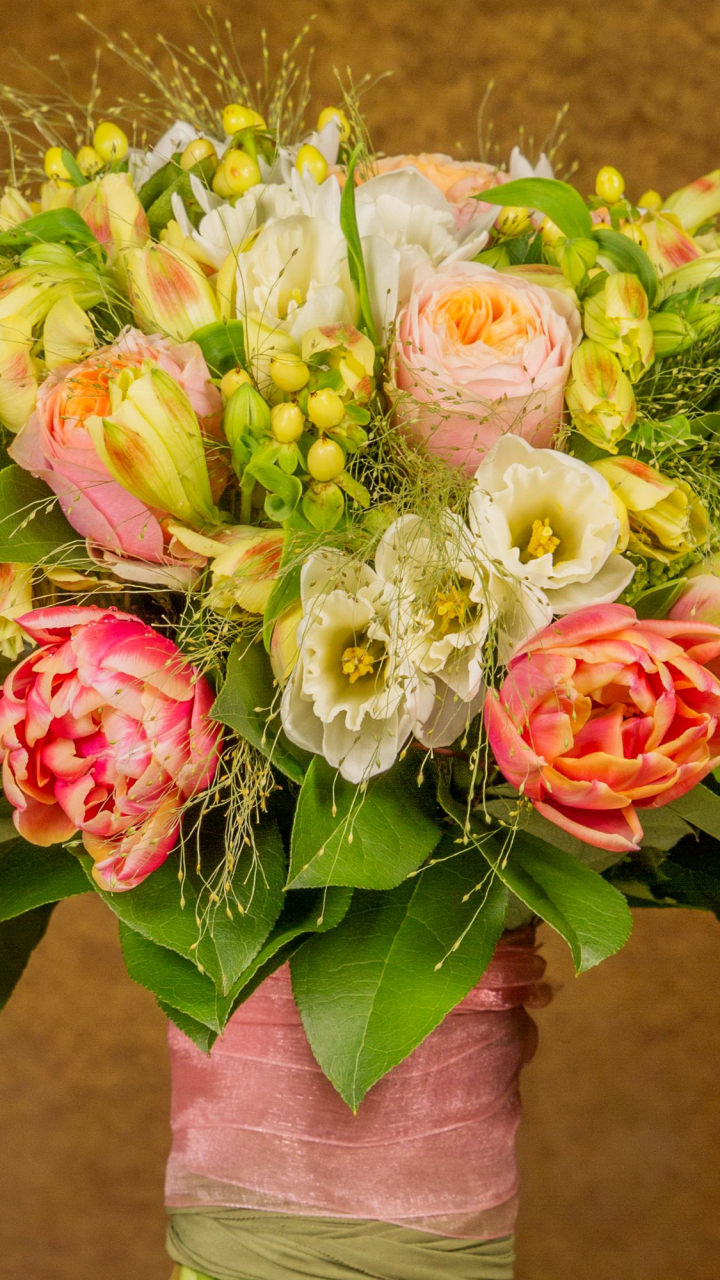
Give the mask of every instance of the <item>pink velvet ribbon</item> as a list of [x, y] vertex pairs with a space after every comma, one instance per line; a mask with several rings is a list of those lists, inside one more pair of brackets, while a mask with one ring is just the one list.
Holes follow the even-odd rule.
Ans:
[[169, 1031], [172, 1077], [172, 1148], [167, 1168], [166, 1199], [167, 1207], [222, 1206], [329, 1217], [373, 1219], [453, 1236], [481, 1239], [508, 1235], [514, 1227], [518, 1184], [514, 1137], [520, 1120], [519, 1073], [537, 1047], [535, 1025], [523, 1006], [545, 1003], [550, 994], [542, 980], [545, 964], [536, 951], [533, 927], [504, 934], [480, 983], [409, 1057], [372, 1088], [354, 1116], [313, 1058], [293, 997], [288, 966], [277, 971], [240, 1007], [207, 1057], [172, 1024]]

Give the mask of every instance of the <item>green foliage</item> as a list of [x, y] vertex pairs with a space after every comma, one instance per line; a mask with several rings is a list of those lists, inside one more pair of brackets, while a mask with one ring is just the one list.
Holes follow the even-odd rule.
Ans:
[[633, 908], [679, 908], [709, 910], [720, 920], [720, 842], [706, 835], [701, 836], [691, 835], [675, 845], [667, 856], [644, 844], [640, 853], [625, 860], [609, 873], [609, 878], [625, 895]]
[[410, 1053], [480, 980], [502, 931], [507, 899], [505, 888], [473, 850], [458, 853], [451, 842], [442, 848], [447, 858], [388, 893], [356, 893], [347, 915], [338, 927], [305, 943], [291, 959], [293, 990], [315, 1058], [346, 1102], [356, 1111], [369, 1088]]
[[628, 939], [632, 926], [632, 919], [623, 895], [604, 879], [572, 855], [552, 846], [522, 830], [516, 832], [508, 850], [505, 854], [497, 841], [487, 842], [483, 849], [491, 864], [506, 885], [534, 912], [554, 928], [567, 942], [571, 950], [576, 972], [584, 972], [620, 949]]
[[16, 917], [41, 906], [91, 891], [86, 874], [77, 859], [60, 845], [43, 848], [29, 843], [17, 835], [13, 840], [0, 846], [0, 921]]
[[211, 374], [219, 378], [234, 367], [245, 366], [246, 361], [243, 323], [240, 319], [226, 322], [213, 322], [198, 329], [191, 336], [191, 340], [197, 342], [201, 349]]
[[660, 619], [665, 618], [674, 604], [681, 594], [687, 582], [687, 578], [682, 578], [665, 582], [645, 590], [635, 598], [633, 606], [639, 618], [645, 619], [656, 618]]
[[350, 276], [357, 291], [362, 321], [361, 326], [377, 348], [378, 337], [371, 309], [364, 259], [357, 221], [355, 201], [355, 169], [362, 147], [358, 145], [349, 159], [347, 167], [347, 174], [341, 199], [340, 224], [347, 243], [348, 261]]
[[547, 215], [568, 238], [586, 239], [592, 235], [593, 227], [592, 218], [583, 198], [576, 189], [569, 184], [555, 179], [537, 178], [522, 178], [482, 192], [477, 198], [494, 205], [525, 207], [538, 210]]
[[392, 770], [370, 780], [364, 789], [346, 781], [319, 756], [314, 756], [308, 770], [298, 800], [292, 836], [289, 881], [292, 888], [326, 885], [345, 885], [368, 889], [393, 889], [427, 858], [441, 839], [442, 830], [433, 819], [435, 804], [429, 783], [420, 788], [417, 781], [418, 763], [407, 759], [395, 765]]
[[289, 742], [279, 725], [271, 722], [270, 718], [274, 696], [272, 669], [267, 654], [259, 643], [241, 642], [234, 644], [228, 658], [225, 680], [212, 709], [212, 718], [227, 725], [261, 751], [273, 765], [297, 783], [302, 783], [308, 755]]
[[0, 234], [0, 249], [8, 249], [19, 252], [39, 243], [67, 243], [74, 246], [93, 246], [99, 251], [100, 247], [95, 237], [86, 223], [77, 211], [67, 208], [62, 208], [37, 214], [14, 226]]
[[55, 496], [44, 482], [14, 464], [0, 471], [0, 561], [32, 564], [46, 562], [75, 567], [90, 567], [91, 563], [84, 550], [84, 544], [66, 519]]
[[[192, 188], [191, 178], [195, 176], [207, 185], [211, 182], [215, 167], [215, 161], [210, 157], [193, 166], [191, 170], [186, 171], [178, 164], [172, 162], [161, 169], [163, 186], [152, 203], [144, 204], [147, 212], [149, 229], [153, 239], [158, 239], [161, 232], [173, 218], [172, 198], [175, 193], [180, 196], [189, 218], [197, 226], [204, 212], [197, 200]], [[141, 189], [141, 204], [149, 199], [151, 178]]]
[[698, 785], [681, 797], [671, 802], [670, 808], [677, 814], [691, 824], [716, 839], [720, 839], [720, 797], [706, 786]]
[[156, 996], [158, 1006], [168, 1019], [184, 1034], [195, 1043], [203, 1053], [209, 1054], [218, 1036], [218, 1033], [179, 1010]]
[[230, 1000], [220, 994], [211, 978], [201, 973], [195, 965], [176, 952], [154, 943], [121, 920], [119, 925], [122, 950], [128, 973], [134, 981], [150, 990], [158, 999], [216, 1033], [221, 1031], [229, 1014]]
[[614, 230], [597, 228], [592, 232], [599, 245], [601, 254], [610, 259], [619, 271], [634, 274], [640, 279], [651, 306], [655, 300], [658, 290], [658, 278], [654, 267], [647, 253], [627, 236]]
[[44, 936], [54, 905], [49, 903], [0, 923], [0, 1010], [4, 1007], [23, 973], [32, 952]]
[[76, 188], [87, 185], [87, 180], [80, 168], [73, 154], [64, 147], [61, 154], [62, 161], [69, 175], [71, 180]]

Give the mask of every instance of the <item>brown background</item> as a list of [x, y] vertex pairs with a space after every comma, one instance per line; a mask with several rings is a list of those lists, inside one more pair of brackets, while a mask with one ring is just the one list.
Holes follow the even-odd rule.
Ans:
[[[633, 938], [621, 955], [576, 981], [564, 950], [547, 930], [545, 942], [552, 975], [563, 985], [551, 1007], [539, 1015], [542, 1048], [524, 1078], [525, 1120], [520, 1145], [525, 1192], [519, 1230], [519, 1280], [715, 1280], [720, 1270], [720, 1104], [717, 1087], [720, 1052], [720, 926], [704, 914], [650, 912], [639, 915]], [[565, 161], [580, 160], [579, 179], [590, 185], [597, 166], [610, 161], [625, 171], [631, 196], [651, 184], [666, 193], [720, 162], [717, 97], [720, 80], [720, 6], [663, 0], [606, 0], [565, 4], [534, 0], [320, 0], [315, 28], [317, 106], [334, 99], [332, 67], [351, 63], [356, 77], [395, 69], [366, 102], [376, 146], [391, 151], [433, 148], [475, 153], [477, 106], [490, 77], [497, 81], [491, 111], [503, 155], [508, 152], [522, 123], [541, 140], [565, 100], [571, 103]], [[167, 1280], [161, 1204], [168, 1093], [164, 1021], [149, 994], [131, 984], [123, 971], [113, 919], [98, 900], [83, 898], [62, 906], [0, 1024], [0, 1269], [5, 1280]], [[91, 45], [62, 0], [37, 0], [30, 10], [5, 0], [0, 9], [0, 49], [16, 46], [28, 61], [41, 64], [50, 52], [63, 54], [79, 90], [91, 65]], [[143, 0], [89, 0], [87, 14], [116, 37], [126, 27], [149, 48], [158, 28], [180, 41], [198, 38], [191, 5]], [[282, 49], [312, 10], [296, 0], [247, 0], [234, 11], [238, 39], [254, 72], [259, 28], [267, 26], [274, 49]], [[107, 57], [103, 78], [107, 95], [136, 90], [119, 64]], [[233, 7], [218, 1], [215, 10], [223, 18]], [[28, 87], [33, 77], [21, 68], [17, 79]]]

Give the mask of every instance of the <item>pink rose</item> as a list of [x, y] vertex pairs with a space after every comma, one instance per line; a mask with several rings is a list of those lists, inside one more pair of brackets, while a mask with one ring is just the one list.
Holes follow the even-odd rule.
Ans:
[[636, 851], [643, 833], [636, 809], [661, 807], [680, 797], [702, 780], [720, 762], [720, 683], [705, 665], [720, 656], [720, 626], [669, 620], [640, 621], [630, 607], [612, 604], [589, 607], [564, 617], [536, 635], [511, 661], [502, 688], [489, 694], [485, 710], [486, 729], [496, 761], [505, 778], [531, 801], [539, 813], [581, 840], [609, 851]]
[[579, 312], [572, 299], [558, 291], [474, 262], [458, 262], [432, 271], [423, 270], [417, 273], [411, 297], [398, 316], [393, 361], [397, 391], [409, 393], [398, 399], [398, 414], [412, 439], [449, 463], [474, 472], [486, 452], [509, 430], [538, 447], [549, 447], [562, 418], [565, 386], [568, 379], [572, 355], [581, 335]]
[[128, 890], [141, 882], [166, 859], [176, 842], [184, 803], [211, 783], [216, 772], [221, 729], [208, 718], [214, 696], [209, 685], [185, 659], [175, 644], [134, 616], [93, 607], [58, 607], [30, 611], [18, 621], [39, 646], [7, 676], [0, 699], [0, 756], [6, 797], [15, 808], [14, 823], [21, 836], [41, 846], [64, 842], [81, 830], [85, 847], [95, 861], [94, 876], [103, 889]]
[[210, 374], [199, 346], [191, 341], [180, 346], [161, 336], [148, 337], [129, 328], [111, 345], [96, 351], [79, 365], [59, 367], [39, 388], [37, 408], [8, 451], [18, 464], [44, 480], [57, 495], [70, 524], [82, 536], [115, 554], [157, 564], [164, 561], [164, 535], [157, 515], [113, 479], [97, 455], [84, 421], [88, 416], [110, 414], [110, 385], [125, 367], [139, 367], [146, 361], [164, 370], [180, 384], [206, 429], [211, 428], [219, 417], [222, 403], [220, 393], [210, 380]]

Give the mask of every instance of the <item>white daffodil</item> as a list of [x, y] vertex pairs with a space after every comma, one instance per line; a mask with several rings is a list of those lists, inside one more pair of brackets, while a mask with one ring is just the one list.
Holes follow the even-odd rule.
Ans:
[[281, 717], [286, 734], [295, 744], [322, 756], [348, 780], [358, 784], [389, 768], [413, 732], [433, 714], [433, 680], [414, 669], [404, 638], [407, 621], [402, 599], [371, 567], [325, 549], [311, 556], [303, 568], [301, 584], [302, 619], [298, 627], [299, 658], [282, 696]]
[[486, 554], [512, 579], [525, 582], [547, 597], [554, 614], [564, 614], [591, 603], [607, 603], [618, 598], [633, 576], [635, 566], [615, 552], [621, 530], [609, 484], [596, 484], [593, 469], [583, 462], [555, 450], [533, 448], [520, 437], [508, 434], [492, 449], [477, 470], [469, 508], [469, 521]]
[[309, 329], [342, 322], [355, 324], [357, 319], [357, 301], [348, 268], [346, 243], [338, 222], [329, 222], [325, 218], [296, 215], [267, 222], [247, 251], [237, 255], [236, 306], [240, 319], [254, 313], [267, 325], [282, 330], [298, 343]]
[[[184, 235], [191, 238], [208, 262], [219, 271], [230, 254], [236, 255], [245, 249], [260, 227], [270, 220], [289, 217], [301, 212], [301, 207], [290, 188], [282, 185], [256, 184], [233, 202], [221, 201], [193, 176], [191, 182], [194, 193], [205, 213], [196, 230], [188, 215], [181, 197], [177, 192], [172, 195], [173, 214]], [[195, 183], [202, 189], [195, 193]]]

